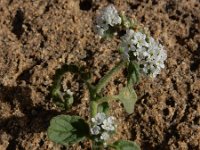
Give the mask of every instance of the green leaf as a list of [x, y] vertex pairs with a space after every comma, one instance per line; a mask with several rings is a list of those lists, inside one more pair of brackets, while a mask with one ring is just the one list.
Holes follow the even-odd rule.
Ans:
[[109, 106], [108, 102], [104, 102], [98, 105], [98, 112], [105, 112], [103, 113], [107, 114], [109, 110]]
[[137, 96], [133, 88], [126, 86], [128, 87], [123, 87], [119, 93], [119, 95], [117, 97], [122, 103], [124, 107], [128, 114], [129, 112], [129, 114], [133, 113], [134, 109], [134, 106], [137, 100]]
[[51, 119], [49, 128], [48, 128], [47, 132], [49, 139], [55, 142], [56, 143], [64, 145], [68, 145], [71, 144], [76, 143], [83, 140], [85, 137], [89, 135], [89, 127], [87, 123], [80, 117], [78, 116], [60, 115]]
[[135, 84], [137, 84], [138, 83], [140, 79], [139, 66], [138, 64], [134, 62], [130, 62], [128, 68], [128, 74], [127, 79], [128, 77], [128, 83], [132, 83], [131, 82]]
[[139, 145], [132, 141], [118, 140], [120, 141], [116, 141], [115, 144], [114, 142], [112, 146], [114, 146], [116, 150], [140, 150], [140, 149]]

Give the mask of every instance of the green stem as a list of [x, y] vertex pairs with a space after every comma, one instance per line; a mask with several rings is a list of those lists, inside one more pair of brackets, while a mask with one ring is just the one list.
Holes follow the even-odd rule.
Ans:
[[91, 115], [91, 119], [93, 117], [95, 117], [96, 113], [97, 115], [98, 107], [98, 103], [94, 101], [90, 101], [90, 107], [91, 111], [90, 109], [91, 113], [90, 111]]
[[[102, 78], [100, 80], [96, 86], [95, 88], [91, 88], [88, 84], [89, 89], [90, 93], [90, 112], [91, 118], [96, 116], [96, 115], [98, 112], [98, 105], [104, 102], [106, 102], [111, 99], [111, 100], [113, 99], [117, 99], [115, 98], [117, 97], [113, 96], [104, 97], [97, 99], [97, 94], [99, 94], [102, 88], [106, 86], [106, 85], [113, 76], [123, 67], [125, 63], [122, 61], [120, 62], [113, 68]], [[94, 140], [92, 143], [92, 150], [102, 150], [104, 149], [102, 144], [97, 144]]]
[[105, 102], [109, 102], [107, 101], [118, 99], [118, 96], [116, 95], [112, 95], [114, 96], [109, 96], [103, 97], [99, 99], [96, 101], [98, 105]]
[[113, 76], [123, 67], [125, 63], [123, 62], [125, 61], [122, 61], [120, 62], [112, 69], [102, 78], [101, 78], [96, 87], [96, 89], [95, 93], [99, 93], [103, 87], [107, 86], [106, 85]]
[[130, 87], [132, 87], [134, 82], [132, 79], [129, 79], [127, 82], [127, 86]]

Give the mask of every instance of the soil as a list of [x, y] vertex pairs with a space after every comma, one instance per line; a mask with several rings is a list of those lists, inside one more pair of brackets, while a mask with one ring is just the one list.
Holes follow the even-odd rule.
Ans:
[[[168, 55], [166, 63], [166, 68], [153, 80], [145, 77], [135, 88], [138, 95], [138, 100], [133, 114], [129, 115], [124, 111], [120, 103], [114, 101], [112, 104], [113, 109], [112, 114], [118, 118], [119, 129], [115, 138], [134, 140], [141, 146], [142, 150], [200, 150], [200, 2], [196, 0], [109, 0], [64, 0], [38, 0], [34, 1], [30, 0], [0, 0], [0, 117], [0, 150], [40, 150], [67, 149], [50, 141], [49, 142], [46, 132], [50, 119], [59, 114], [77, 114], [88, 120], [88, 93], [83, 84], [73, 75], [69, 73], [66, 74], [63, 81], [63, 87], [69, 88], [75, 93], [76, 101], [70, 110], [64, 112], [57, 108], [49, 95], [49, 90], [52, 84], [55, 73], [63, 64], [77, 64], [91, 69], [94, 75], [94, 82], [98, 81], [103, 75], [119, 61], [120, 57], [117, 50], [118, 40], [106, 41], [101, 42], [93, 30], [94, 18], [99, 10], [110, 3], [113, 3], [118, 10], [125, 11], [129, 16], [134, 16], [150, 30], [152, 36], [156, 38], [164, 45]], [[118, 92], [118, 89], [124, 85], [124, 77], [122, 72], [105, 88], [106, 92], [112, 94]], [[85, 141], [68, 148], [72, 150], [90, 149], [89, 141]]]

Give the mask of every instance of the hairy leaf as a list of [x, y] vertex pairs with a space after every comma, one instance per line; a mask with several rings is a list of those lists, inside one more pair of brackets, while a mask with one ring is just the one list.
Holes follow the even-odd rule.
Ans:
[[134, 106], [137, 100], [137, 96], [133, 88], [127, 86], [127, 87], [122, 88], [118, 96], [117, 97], [122, 103], [124, 107], [128, 114], [129, 112], [129, 114], [133, 113], [134, 109]]
[[64, 145], [68, 145], [71, 144], [76, 143], [82, 140], [87, 136], [89, 135], [89, 127], [87, 123], [81, 118], [78, 116], [60, 115], [55, 117], [50, 121], [50, 125], [47, 132], [49, 139], [55, 142], [56, 143]]

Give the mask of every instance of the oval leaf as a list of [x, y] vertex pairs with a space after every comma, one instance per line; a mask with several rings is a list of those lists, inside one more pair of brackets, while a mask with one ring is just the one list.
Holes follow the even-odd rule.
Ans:
[[48, 128], [47, 132], [49, 139], [59, 144], [66, 145], [72, 144], [78, 142], [82, 140], [87, 136], [89, 135], [89, 127], [88, 125], [83, 119], [78, 116], [60, 115], [51, 119], [49, 128]]
[[133, 113], [134, 109], [134, 106], [137, 100], [137, 96], [133, 88], [129, 87], [126, 87], [122, 88], [122, 89], [117, 97], [122, 103], [124, 107], [128, 114], [129, 112], [129, 114]]
[[118, 140], [120, 141], [115, 141], [117, 142], [113, 143], [113, 147], [114, 146], [116, 150], [140, 150], [140, 149], [139, 145], [132, 141]]

